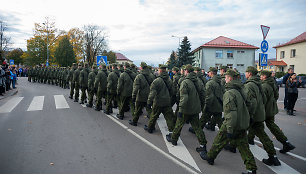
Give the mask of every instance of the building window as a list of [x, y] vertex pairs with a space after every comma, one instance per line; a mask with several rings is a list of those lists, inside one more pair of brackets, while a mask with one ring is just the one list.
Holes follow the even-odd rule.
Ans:
[[233, 64], [227, 64], [227, 67], [231, 69], [233, 68]]
[[296, 55], [296, 49], [291, 49], [291, 58], [295, 57]]
[[223, 51], [221, 50], [217, 50], [216, 53], [216, 58], [223, 58]]
[[294, 71], [294, 65], [290, 65], [289, 67]]
[[270, 69], [274, 69], [274, 66], [270, 66]]
[[227, 58], [233, 58], [233, 51], [227, 51]]
[[245, 51], [237, 51], [237, 53], [245, 53]]
[[280, 54], [280, 58], [283, 59], [285, 58], [285, 51], [281, 51]]
[[237, 64], [237, 67], [243, 67], [245, 65], [243, 64]]

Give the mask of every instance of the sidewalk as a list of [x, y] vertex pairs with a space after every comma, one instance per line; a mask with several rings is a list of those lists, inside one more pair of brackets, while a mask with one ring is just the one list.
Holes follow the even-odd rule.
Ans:
[[12, 96], [18, 93], [18, 88], [14, 88], [16, 89], [12, 89], [8, 91], [7, 90], [4, 94], [3, 92], [3, 96], [0, 95], [0, 100], [4, 99], [10, 96]]

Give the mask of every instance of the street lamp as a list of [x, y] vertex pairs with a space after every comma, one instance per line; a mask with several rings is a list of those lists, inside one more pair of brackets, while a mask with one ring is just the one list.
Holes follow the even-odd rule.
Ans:
[[49, 40], [48, 42], [49, 32], [48, 28], [49, 29], [48, 23], [43, 23], [43, 26], [44, 24], [47, 28], [47, 61], [46, 66], [48, 66], [49, 62], [49, 53], [48, 44]]
[[180, 38], [184, 38], [182, 37], [173, 35], [170, 37], [175, 37], [179, 39], [179, 44], [178, 49], [180, 46]]

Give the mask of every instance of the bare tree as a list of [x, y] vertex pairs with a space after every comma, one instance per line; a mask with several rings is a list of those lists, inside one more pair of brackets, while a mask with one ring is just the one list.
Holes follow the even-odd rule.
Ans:
[[0, 21], [0, 62], [3, 62], [5, 58], [5, 53], [8, 51], [11, 38], [7, 36], [6, 37], [6, 32], [8, 29], [8, 28], [5, 22], [4, 21]]
[[91, 64], [95, 62], [95, 57], [100, 54], [102, 55], [103, 50], [105, 50], [107, 46], [106, 38], [107, 38], [105, 30], [101, 27], [96, 25], [88, 25], [83, 27], [84, 31], [84, 35], [83, 40], [84, 38], [83, 47], [84, 57], [84, 61], [88, 61]]

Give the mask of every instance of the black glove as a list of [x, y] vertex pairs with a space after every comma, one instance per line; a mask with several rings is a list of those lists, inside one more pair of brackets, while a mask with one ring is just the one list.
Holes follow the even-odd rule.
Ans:
[[235, 137], [233, 134], [229, 133], [226, 134], [226, 135], [228, 139], [234, 139]]
[[151, 104], [147, 104], [147, 108], [150, 109], [151, 109], [152, 105]]
[[178, 117], [181, 118], [183, 117], [183, 114], [180, 112], [178, 112]]

